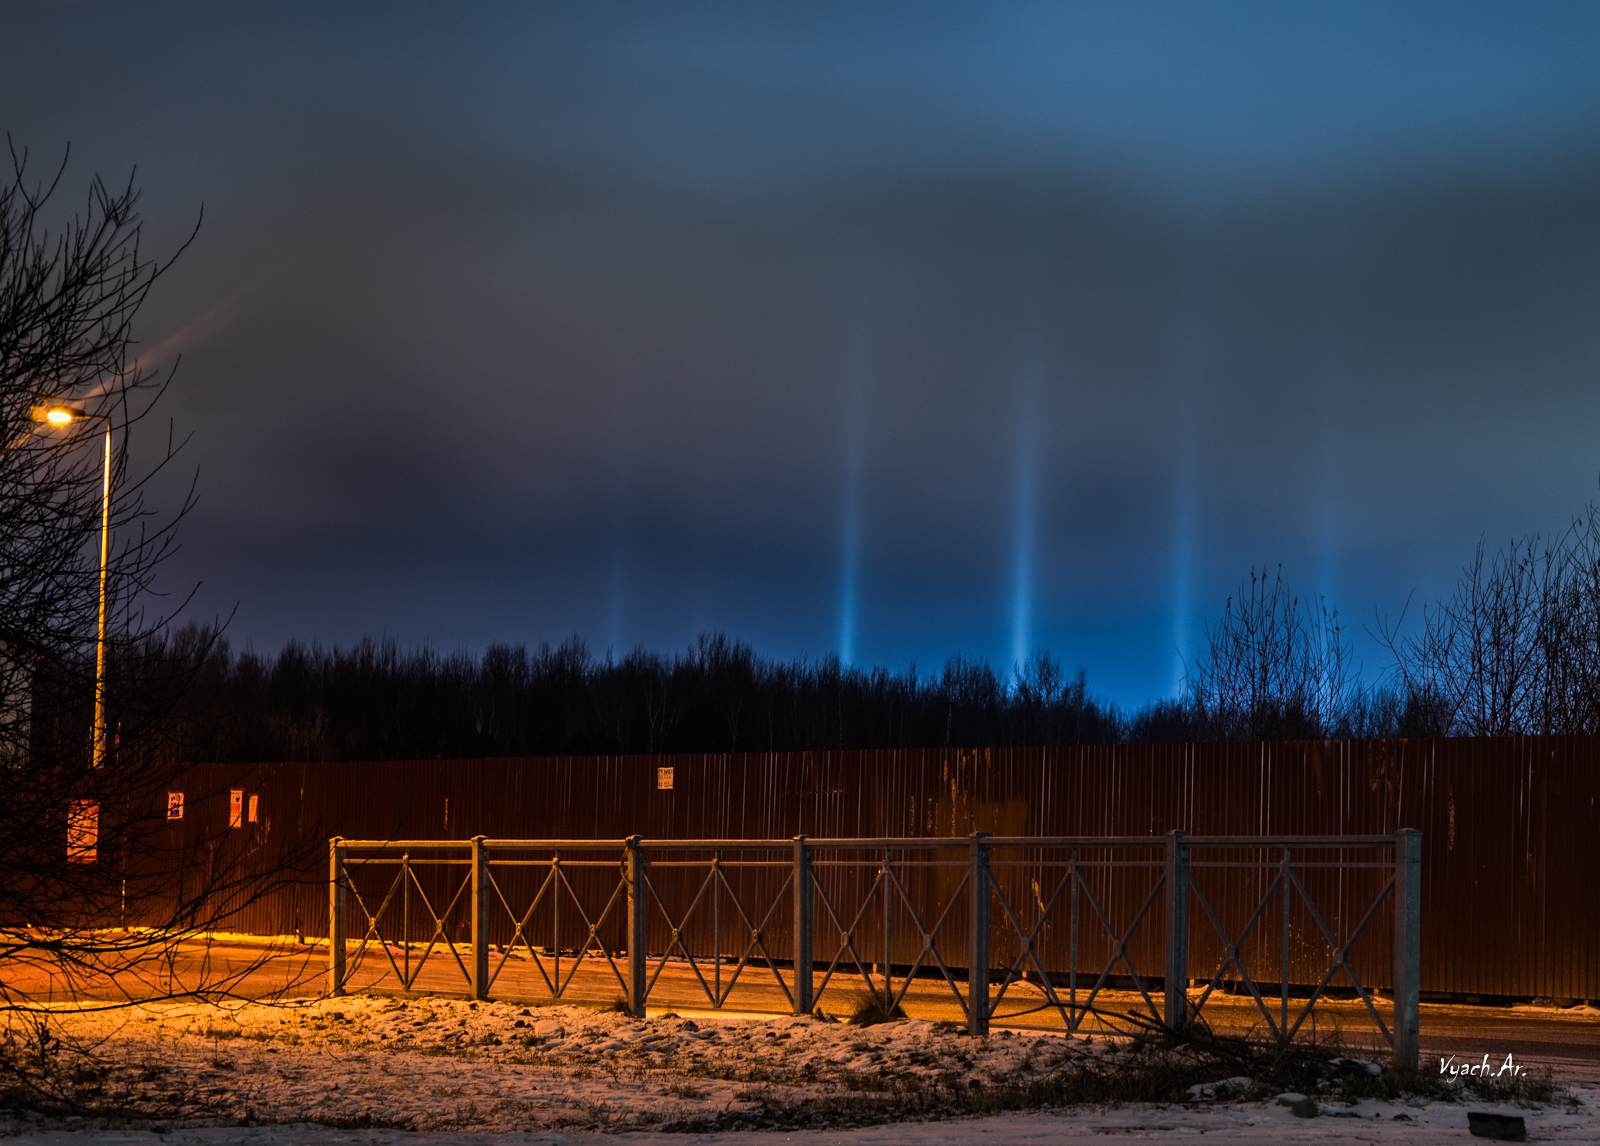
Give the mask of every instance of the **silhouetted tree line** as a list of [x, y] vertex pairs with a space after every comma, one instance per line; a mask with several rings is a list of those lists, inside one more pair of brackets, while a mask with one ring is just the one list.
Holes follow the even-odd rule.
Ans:
[[[1069, 676], [1045, 651], [1033, 656], [1011, 688], [985, 660], [953, 655], [938, 674], [846, 667], [836, 659], [784, 662], [761, 658], [747, 645], [722, 634], [704, 635], [686, 651], [671, 656], [639, 649], [618, 660], [596, 658], [577, 637], [553, 647], [492, 646], [479, 657], [367, 640], [343, 649], [291, 642], [273, 657], [232, 650], [214, 635], [190, 628], [171, 638], [198, 658], [182, 703], [186, 750], [193, 758], [223, 761], [445, 758], [504, 755], [769, 751], [1108, 742], [1124, 737], [1124, 721], [1114, 706], [1090, 694], [1083, 670]], [[170, 646], [152, 663], [169, 663], [181, 651]]]
[[491, 646], [481, 657], [367, 640], [343, 649], [291, 642], [275, 655], [234, 651], [215, 631], [193, 627], [154, 635], [131, 651], [114, 675], [134, 695], [136, 679], [160, 693], [170, 723], [161, 743], [181, 746], [186, 758], [222, 761], [396, 759], [512, 755], [769, 751], [1600, 732], [1600, 531], [1588, 512], [1558, 539], [1523, 538], [1490, 558], [1481, 544], [1451, 596], [1425, 606], [1418, 626], [1380, 625], [1376, 636], [1395, 656], [1395, 668], [1377, 684], [1364, 683], [1337, 611], [1294, 593], [1280, 573], [1251, 570], [1205, 630], [1180, 694], [1128, 711], [1091, 692], [1084, 669], [1069, 674], [1047, 650], [1005, 675], [981, 658], [954, 655], [936, 672], [849, 667], [832, 658], [786, 662], [761, 658], [747, 645], [719, 632], [674, 655], [638, 649], [621, 659], [598, 658], [576, 637], [554, 647]]

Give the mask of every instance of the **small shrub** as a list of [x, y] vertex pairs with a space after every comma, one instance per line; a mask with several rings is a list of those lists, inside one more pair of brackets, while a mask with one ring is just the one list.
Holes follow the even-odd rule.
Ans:
[[890, 1008], [886, 1007], [884, 997], [874, 992], [862, 991], [852, 998], [847, 1022], [858, 1027], [866, 1027], [894, 1020], [906, 1018], [905, 1011], [897, 1004]]

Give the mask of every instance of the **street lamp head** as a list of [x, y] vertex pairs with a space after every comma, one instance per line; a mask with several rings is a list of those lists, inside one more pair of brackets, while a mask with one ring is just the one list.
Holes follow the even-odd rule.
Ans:
[[36, 406], [32, 411], [33, 420], [45, 422], [53, 426], [64, 426], [87, 416], [85, 411], [81, 408], [62, 405]]

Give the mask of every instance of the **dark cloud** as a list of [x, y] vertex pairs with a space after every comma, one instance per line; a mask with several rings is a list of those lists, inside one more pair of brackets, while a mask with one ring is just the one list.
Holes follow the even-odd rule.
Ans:
[[[683, 645], [701, 628], [724, 628], [779, 656], [838, 647], [850, 520], [857, 522], [856, 658], [934, 663], [956, 648], [1010, 663], [1015, 619], [1123, 700], [1168, 688], [1175, 656], [1251, 564], [1271, 563], [1360, 619], [1444, 587], [1477, 538], [1558, 525], [1595, 490], [1600, 280], [1600, 101], [1594, 9], [1108, 6], [893, 8], [620, 7], [225, 11], [117, 4], [95, 9], [14, 6], [0, 96], [14, 136], [47, 154], [71, 138], [76, 176], [142, 164], [154, 241], [172, 243], [204, 199], [206, 228], [146, 317], [153, 356], [186, 355], [169, 412], [194, 438], [203, 498], [172, 580], [203, 579], [202, 610], [239, 608], [235, 638], [269, 648], [292, 636], [342, 642], [376, 631], [453, 646], [583, 635], [595, 645]], [[1019, 540], [1018, 505], [1032, 505], [1031, 550]]]

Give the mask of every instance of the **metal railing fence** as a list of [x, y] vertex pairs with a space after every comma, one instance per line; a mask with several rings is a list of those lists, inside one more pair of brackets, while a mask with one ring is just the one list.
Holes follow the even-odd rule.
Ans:
[[[795, 1014], [807, 1014], [846, 983], [875, 995], [892, 1012], [919, 976], [943, 985], [974, 1035], [985, 1035], [1017, 983], [1026, 983], [1069, 1029], [1077, 1029], [1110, 987], [1133, 992], [1150, 1020], [1176, 1028], [1191, 1023], [1220, 991], [1248, 996], [1273, 1037], [1292, 1040], [1342, 976], [1400, 1062], [1417, 1062], [1421, 832], [1374, 836], [1201, 837], [1175, 831], [1163, 837], [1029, 837], [974, 834], [949, 838], [742, 840], [330, 840], [328, 990], [343, 994], [355, 969], [378, 952], [402, 988], [414, 989], [429, 962], [444, 959], [476, 999], [487, 999], [511, 960], [532, 968], [536, 987], [553, 999], [567, 998], [582, 965], [596, 962], [640, 1017], [669, 964], [716, 1010], [725, 1007], [739, 983], [753, 977]], [[1391, 1008], [1376, 993], [1384, 978], [1394, 994]]]

